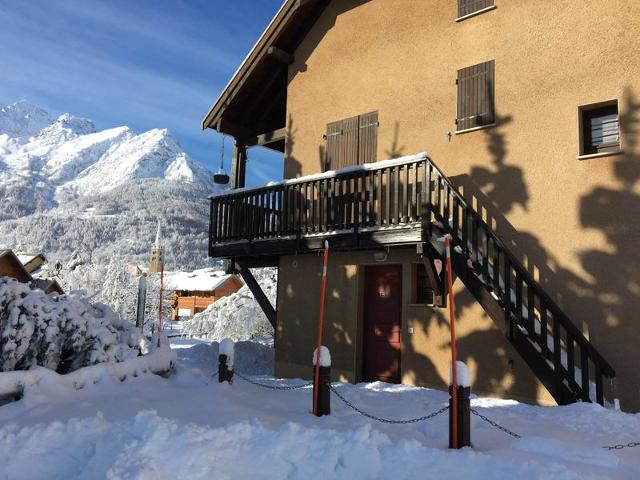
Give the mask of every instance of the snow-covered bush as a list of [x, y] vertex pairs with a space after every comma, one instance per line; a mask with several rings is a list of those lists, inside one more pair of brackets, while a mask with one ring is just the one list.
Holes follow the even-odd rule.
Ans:
[[[245, 285], [235, 293], [217, 300], [204, 311], [196, 315], [192, 319], [185, 322], [183, 329], [183, 333], [188, 336], [209, 339], [215, 341], [220, 341], [225, 338], [229, 338], [235, 342], [247, 340], [254, 338], [273, 335], [273, 329], [250, 290]], [[261, 269], [252, 271], [256, 279], [273, 305], [275, 305], [277, 285], [277, 269]]]
[[35, 365], [39, 365], [65, 373], [84, 366], [105, 362], [120, 362], [137, 355], [139, 335], [133, 325], [120, 319], [108, 306], [101, 304], [91, 304], [79, 294], [60, 295], [54, 294], [45, 294], [42, 290], [34, 289], [11, 278], [0, 278], [0, 371], [23, 370]]

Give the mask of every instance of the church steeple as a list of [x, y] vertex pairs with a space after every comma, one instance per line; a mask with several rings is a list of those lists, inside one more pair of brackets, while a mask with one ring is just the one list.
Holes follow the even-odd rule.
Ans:
[[158, 221], [157, 234], [156, 232], [155, 247], [157, 248], [161, 247], [161, 239], [162, 241], [161, 232], [161, 225], [160, 221]]
[[162, 242], [161, 225], [160, 221], [158, 221], [158, 226], [156, 235], [155, 242], [151, 249], [149, 269], [149, 274], [160, 272], [162, 268], [164, 261], [164, 247]]

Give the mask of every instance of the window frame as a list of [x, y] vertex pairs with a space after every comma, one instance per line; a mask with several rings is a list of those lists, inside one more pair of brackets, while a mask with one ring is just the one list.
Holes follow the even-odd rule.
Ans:
[[[603, 157], [621, 154], [623, 153], [622, 146], [622, 132], [620, 126], [620, 118], [619, 103], [618, 99], [614, 99], [578, 106], [578, 159], [586, 159]], [[597, 116], [592, 113], [604, 110], [615, 106], [618, 124], [617, 125], [618, 143], [605, 144], [597, 147], [588, 146], [587, 143], [591, 137], [590, 124], [591, 120]], [[607, 114], [603, 112], [599, 115], [603, 116]]]

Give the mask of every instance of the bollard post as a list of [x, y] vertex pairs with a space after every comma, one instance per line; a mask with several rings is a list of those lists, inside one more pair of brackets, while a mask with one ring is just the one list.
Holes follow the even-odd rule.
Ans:
[[314, 349], [313, 359], [314, 399], [317, 399], [313, 413], [318, 417], [330, 414], [330, 392], [331, 370], [331, 360], [330, 353], [327, 347], [322, 346], [320, 352]]
[[[458, 385], [456, 390], [457, 396], [457, 407], [456, 411], [457, 415], [456, 422], [454, 422], [453, 396], [454, 388], [450, 380], [449, 391], [451, 397], [449, 401], [449, 448], [459, 448], [471, 446], [470, 431], [470, 379], [467, 367], [463, 362], [458, 361], [456, 370], [457, 374], [456, 376]], [[457, 445], [454, 445], [454, 423], [457, 427]]]
[[233, 372], [234, 358], [234, 343], [229, 339], [225, 339], [220, 342], [219, 349], [219, 358], [218, 379], [219, 383], [225, 382], [232, 383], [234, 371]]

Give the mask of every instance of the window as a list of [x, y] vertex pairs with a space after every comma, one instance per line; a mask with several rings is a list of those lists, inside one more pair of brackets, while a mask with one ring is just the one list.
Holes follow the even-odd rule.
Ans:
[[579, 108], [581, 145], [580, 155], [588, 155], [614, 153], [620, 151], [619, 121], [617, 101], [612, 101], [585, 106]]
[[431, 265], [433, 269], [432, 273], [428, 272], [424, 263], [414, 264], [412, 273], [413, 277], [412, 282], [413, 289], [411, 303], [416, 304], [438, 306], [443, 306], [443, 298], [442, 294], [438, 295], [437, 293], [442, 291], [442, 274], [443, 266], [441, 261], [436, 259]]
[[458, 0], [458, 19], [465, 18], [474, 14], [480, 13], [486, 11], [495, 7], [494, 0]]
[[494, 91], [494, 60], [457, 70], [457, 114], [456, 123], [458, 132], [495, 124]]
[[378, 123], [378, 112], [376, 111], [327, 124], [325, 161], [324, 170], [334, 170], [357, 164], [371, 163], [376, 161]]

